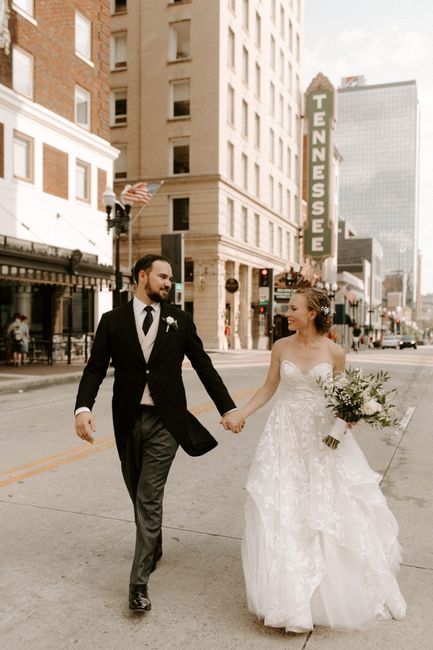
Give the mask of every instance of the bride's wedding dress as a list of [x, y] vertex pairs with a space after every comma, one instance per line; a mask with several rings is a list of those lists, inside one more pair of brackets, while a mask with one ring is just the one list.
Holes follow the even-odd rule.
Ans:
[[406, 606], [395, 577], [400, 564], [400, 548], [397, 540], [398, 526], [379, 487], [380, 476], [372, 471], [349, 430], [337, 449], [330, 449], [321, 441], [331, 429], [333, 420], [317, 382], [318, 378], [332, 376], [332, 366], [321, 362], [305, 374], [290, 361], [284, 359], [281, 363], [281, 381], [279, 395], [258, 445], [247, 479], [246, 525], [242, 545], [242, 557], [249, 609], [269, 626], [282, 627], [289, 631], [302, 632], [319, 625], [348, 630], [364, 628], [375, 619], [404, 618]]

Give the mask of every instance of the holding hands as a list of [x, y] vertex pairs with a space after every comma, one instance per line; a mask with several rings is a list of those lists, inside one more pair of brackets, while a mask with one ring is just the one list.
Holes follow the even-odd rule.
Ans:
[[237, 410], [235, 410], [225, 414], [222, 418], [221, 423], [225, 430], [229, 430], [235, 433], [239, 433], [242, 429], [245, 423], [245, 420], [241, 413]]

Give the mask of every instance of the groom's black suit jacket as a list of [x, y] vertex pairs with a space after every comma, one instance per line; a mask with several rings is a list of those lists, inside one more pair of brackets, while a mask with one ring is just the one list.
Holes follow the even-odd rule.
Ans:
[[[115, 370], [112, 405], [114, 429], [118, 451], [121, 457], [140, 407], [142, 395], [147, 381], [156, 408], [166, 427], [180, 445], [189, 455], [197, 456], [205, 453], [217, 445], [216, 441], [200, 422], [187, 410], [185, 390], [182, 379], [181, 367], [185, 354], [188, 358], [221, 415], [236, 407], [204, 348], [189, 314], [167, 303], [162, 303], [158, 332], [147, 364], [138, 338], [132, 301], [126, 304], [103, 315], [97, 329], [90, 356], [79, 385], [75, 409], [85, 406], [92, 409], [101, 383], [105, 376], [110, 360]], [[171, 316], [177, 323], [177, 329], [172, 325], [167, 329], [166, 318]]]

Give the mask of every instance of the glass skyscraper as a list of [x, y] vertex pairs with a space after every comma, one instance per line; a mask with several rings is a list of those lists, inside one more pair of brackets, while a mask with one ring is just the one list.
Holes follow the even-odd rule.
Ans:
[[384, 275], [393, 274], [408, 275], [408, 303], [413, 302], [413, 286], [415, 275], [417, 240], [418, 107], [416, 81], [374, 85], [359, 85], [343, 87], [338, 90], [338, 105], [335, 138], [336, 144], [343, 158], [340, 169], [339, 209], [341, 218], [352, 225], [358, 237], [374, 237], [382, 244], [384, 255]]

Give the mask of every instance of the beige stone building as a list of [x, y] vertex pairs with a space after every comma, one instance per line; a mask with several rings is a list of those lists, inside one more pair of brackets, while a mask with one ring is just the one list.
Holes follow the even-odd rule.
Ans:
[[[259, 315], [259, 268], [274, 268], [276, 272], [298, 267], [300, 250], [301, 90], [302, 0], [182, 0], [163, 2], [152, 0], [113, 0], [111, 25], [112, 37], [111, 82], [112, 92], [111, 143], [122, 152], [115, 166], [116, 194], [121, 191], [125, 183], [165, 181], [161, 188], [139, 215], [133, 210], [132, 260], [146, 252], [159, 252], [161, 234], [183, 233], [185, 256], [185, 308], [192, 311], [200, 334], [207, 348], [251, 348], [259, 345], [259, 336], [265, 334]], [[225, 287], [228, 278], [239, 280], [239, 291], [228, 293]], [[122, 263], [127, 265], [128, 247], [124, 240]]]

